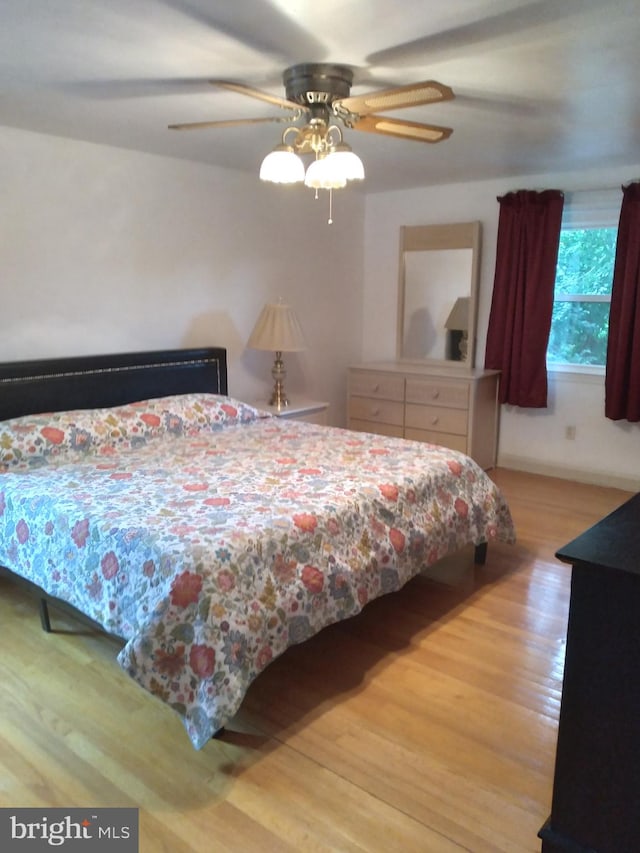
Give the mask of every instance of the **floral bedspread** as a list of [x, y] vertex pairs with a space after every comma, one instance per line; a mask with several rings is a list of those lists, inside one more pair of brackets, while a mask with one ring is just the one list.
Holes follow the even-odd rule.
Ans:
[[399, 588], [420, 570], [467, 543], [515, 539], [509, 510], [499, 490], [477, 465], [461, 453], [430, 445], [270, 417], [232, 399], [208, 395], [184, 395], [115, 409], [33, 416], [0, 423], [0, 563], [68, 602], [126, 641], [117, 661], [132, 678], [179, 713], [195, 748], [199, 748], [236, 713], [251, 682], [274, 658], [327, 625], [358, 613], [368, 601]]

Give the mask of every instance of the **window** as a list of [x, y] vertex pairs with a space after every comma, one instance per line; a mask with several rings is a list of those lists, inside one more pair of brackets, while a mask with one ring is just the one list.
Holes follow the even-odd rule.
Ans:
[[550, 367], [587, 369], [604, 368], [606, 360], [608, 325], [620, 203], [619, 191], [608, 190], [597, 192], [577, 192], [569, 197], [565, 196], [565, 204], [558, 257], [551, 328], [547, 351], [547, 362]]
[[546, 359], [550, 363], [604, 366], [606, 361], [608, 322], [617, 232], [617, 227], [600, 227], [596, 228], [563, 228], [561, 232], [556, 278], [551, 329]]

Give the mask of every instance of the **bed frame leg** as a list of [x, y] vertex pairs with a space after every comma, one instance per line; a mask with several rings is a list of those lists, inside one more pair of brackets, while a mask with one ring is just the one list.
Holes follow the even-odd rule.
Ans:
[[474, 563], [477, 565], [484, 565], [486, 561], [487, 551], [487, 542], [485, 542], [475, 546], [474, 557]]
[[40, 617], [42, 628], [45, 632], [50, 633], [51, 631], [51, 626], [47, 602], [45, 598], [40, 598], [39, 605], [40, 603]]

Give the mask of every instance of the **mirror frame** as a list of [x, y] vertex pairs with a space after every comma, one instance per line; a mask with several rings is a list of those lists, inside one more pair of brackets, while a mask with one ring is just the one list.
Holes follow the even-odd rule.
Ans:
[[[481, 237], [481, 223], [477, 221], [448, 224], [400, 227], [400, 242], [396, 347], [396, 360], [406, 363], [436, 364], [464, 370], [472, 369], [475, 365], [475, 356]], [[468, 249], [472, 249], [472, 261], [469, 288], [469, 324], [467, 350], [468, 354], [466, 361], [456, 361], [452, 359], [426, 358], [419, 359], [404, 357], [402, 353], [404, 336], [405, 286], [405, 254], [409, 252], [437, 250]]]

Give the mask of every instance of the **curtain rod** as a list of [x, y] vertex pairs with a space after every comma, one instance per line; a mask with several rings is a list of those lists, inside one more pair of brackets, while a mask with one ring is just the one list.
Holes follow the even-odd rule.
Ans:
[[636, 182], [640, 182], [640, 178], [635, 178], [628, 181], [612, 185], [611, 184], [604, 186], [582, 188], [573, 190], [565, 190], [565, 192], [573, 193], [584, 192], [601, 192], [614, 191], [626, 188]]
[[[640, 177], [638, 178], [633, 178], [621, 183], [602, 185], [595, 187], [583, 187], [576, 189], [561, 189], [558, 187], [554, 187], [565, 194], [600, 192], [614, 191], [626, 188], [632, 184], [640, 181]], [[546, 187], [541, 189], [537, 188], [533, 191], [539, 192], [543, 192], [549, 189], [555, 189], [553, 188]]]
[[522, 191], [544, 192], [549, 191], [558, 191], [564, 194], [605, 192], [612, 192], [617, 190], [624, 189], [634, 183], [640, 183], [640, 177], [633, 178], [621, 183], [602, 185], [595, 187], [583, 187], [575, 189], [564, 189], [558, 186], [534, 187], [521, 187], [505, 191], [500, 195], [505, 195]]

